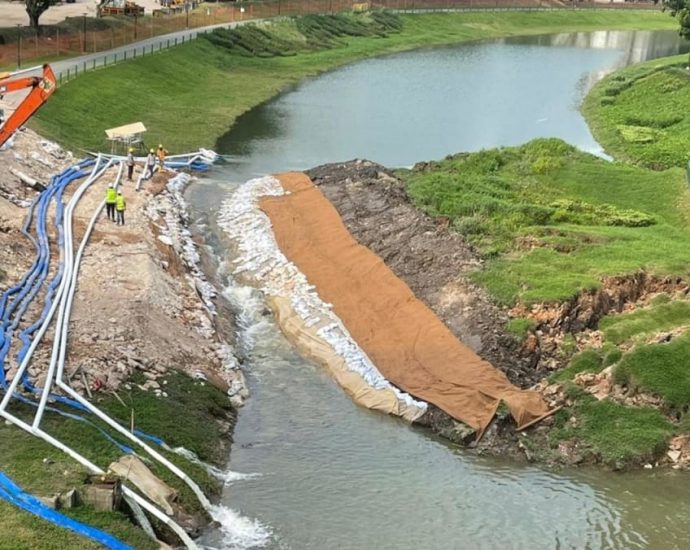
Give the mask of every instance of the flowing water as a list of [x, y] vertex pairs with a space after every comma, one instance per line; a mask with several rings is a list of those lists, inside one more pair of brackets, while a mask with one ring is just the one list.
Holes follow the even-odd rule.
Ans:
[[311, 79], [241, 117], [233, 129], [219, 141], [217, 149], [232, 160], [188, 191], [194, 214], [217, 261], [216, 268], [238, 317], [239, 346], [245, 355], [252, 397], [239, 416], [230, 463], [231, 472], [223, 499], [227, 518], [222, 529], [208, 531], [202, 542], [212, 548], [333, 549], [579, 548], [685, 548], [690, 537], [690, 476], [670, 471], [645, 471], [626, 475], [592, 470], [558, 471], [477, 457], [404, 422], [356, 407], [321, 369], [298, 356], [266, 312], [260, 293], [237, 284], [226, 272], [233, 253], [225, 248], [215, 220], [223, 198], [249, 177], [360, 157], [392, 166], [406, 166], [459, 151], [522, 143], [536, 137], [559, 137], [587, 151], [603, 155], [577, 109], [584, 93], [595, 81], [618, 66], [682, 51], [675, 32], [594, 32], [511, 39], [422, 50], [360, 62]]

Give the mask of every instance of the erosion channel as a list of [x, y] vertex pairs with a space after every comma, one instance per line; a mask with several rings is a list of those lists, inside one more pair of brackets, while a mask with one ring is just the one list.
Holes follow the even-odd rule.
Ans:
[[685, 497], [690, 486], [688, 475], [666, 470], [620, 474], [595, 470], [555, 471], [474, 456], [422, 430], [355, 406], [322, 369], [301, 358], [279, 332], [257, 291], [237, 284], [231, 277], [233, 253], [226, 245], [217, 219], [222, 199], [251, 177], [363, 157], [390, 167], [407, 166], [456, 152], [523, 143], [535, 137], [559, 137], [586, 151], [602, 155], [577, 107], [592, 82], [622, 65], [680, 52], [681, 45], [674, 31], [664, 32], [595, 32], [512, 39], [411, 52], [357, 63], [308, 81], [244, 115], [217, 146], [231, 160], [188, 191], [194, 217], [211, 250], [208, 268], [224, 286], [236, 315], [239, 348], [243, 351], [253, 395], [239, 416], [231, 458], [232, 473], [223, 500], [238, 513], [233, 532], [208, 532], [204, 543], [223, 548], [347, 549], [490, 548], [682, 548], [690, 535], [690, 503]]

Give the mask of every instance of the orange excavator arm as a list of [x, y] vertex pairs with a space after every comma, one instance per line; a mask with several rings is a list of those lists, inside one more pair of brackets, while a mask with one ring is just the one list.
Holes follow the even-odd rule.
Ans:
[[47, 100], [56, 89], [56, 78], [50, 66], [46, 64], [43, 68], [43, 77], [30, 77], [11, 79], [7, 76], [0, 75], [0, 99], [4, 94], [31, 88], [31, 90], [14, 112], [0, 127], [0, 147], [4, 144], [19, 127], [26, 123], [29, 119]]

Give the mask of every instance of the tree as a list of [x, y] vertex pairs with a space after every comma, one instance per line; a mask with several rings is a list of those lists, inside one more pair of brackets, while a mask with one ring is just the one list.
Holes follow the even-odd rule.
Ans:
[[[671, 16], [675, 17], [678, 21], [680, 25], [679, 34], [686, 39], [690, 39], [690, 0], [661, 0], [662, 5], [664, 10], [670, 11]], [[660, 0], [655, 0], [656, 4]]]
[[53, 0], [25, 0], [26, 10], [30, 20], [30, 26], [37, 31], [40, 31], [39, 18], [51, 5]]

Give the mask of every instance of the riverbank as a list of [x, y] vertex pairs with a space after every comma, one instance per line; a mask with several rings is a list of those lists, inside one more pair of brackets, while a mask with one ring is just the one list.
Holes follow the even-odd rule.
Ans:
[[684, 167], [689, 158], [687, 144], [690, 137], [690, 119], [687, 115], [687, 107], [690, 103], [688, 55], [679, 55], [633, 66], [613, 73], [598, 83], [587, 97], [583, 105], [583, 112], [596, 138], [610, 154], [621, 160], [656, 170], [662, 170], [673, 167]]
[[[563, 407], [554, 417], [518, 435], [499, 415], [480, 451], [520, 454], [532, 461], [569, 464], [603, 463], [614, 469], [668, 463], [680, 468], [688, 462], [686, 410], [690, 401], [680, 371], [684, 355], [688, 284], [681, 278], [687, 273], [680, 259], [689, 230], [683, 207], [688, 195], [680, 170], [660, 174], [605, 161], [578, 151], [557, 140], [537, 140], [521, 147], [462, 154], [396, 174], [373, 163], [357, 162], [321, 167], [308, 172], [340, 213], [355, 239], [377, 253], [446, 324], [460, 340], [474, 345], [478, 354], [505, 372], [516, 385], [526, 388], [543, 379], [536, 387], [554, 407]], [[448, 438], [454, 436], [446, 421], [431, 427]]]
[[[81, 267], [70, 329], [70, 345], [66, 371], [72, 387], [120, 422], [161, 438], [169, 446], [158, 451], [189, 474], [212, 500], [219, 497], [223, 482], [201, 463], [222, 467], [228, 460], [236, 412], [246, 396], [243, 378], [229, 345], [216, 333], [211, 290], [198, 270], [195, 246], [186, 230], [186, 210], [180, 194], [185, 177], [170, 180], [172, 173], [158, 175], [139, 193], [133, 193], [133, 183], [123, 184], [127, 203], [127, 224], [121, 228], [102, 218], [97, 223]], [[33, 260], [33, 246], [19, 231], [35, 193], [8, 171], [11, 167], [45, 183], [56, 169], [73, 164], [72, 156], [28, 130], [17, 135], [11, 148], [0, 152], [0, 160], [7, 169], [0, 179], [0, 245], [3, 259], [0, 291], [15, 283]], [[73, 489], [84, 492], [88, 471], [55, 448], [13, 426], [0, 426], [0, 437], [9, 444], [0, 445], [0, 470], [29, 492], [50, 499]], [[100, 426], [111, 440], [86, 423], [59, 414], [76, 412], [56, 403], [43, 422], [44, 429], [105, 470], [124, 453], [114, 442], [122, 438], [107, 427]], [[90, 546], [66, 531], [46, 524], [3, 503], [4, 518], [0, 531], [0, 540], [12, 540], [15, 548], [38, 548], [48, 535], [57, 547]], [[121, 511], [98, 511], [87, 505], [62, 510], [65, 514], [101, 528], [137, 548], [159, 547]], [[149, 469], [172, 489], [174, 496], [170, 503], [175, 518], [194, 536], [211, 520], [187, 485], [161, 466], [149, 463]], [[111, 172], [84, 194], [75, 212], [75, 238], [79, 240], [94, 210], [102, 199], [106, 184], [116, 176]], [[50, 356], [49, 349], [39, 348], [30, 368], [30, 379], [40, 386]], [[22, 330], [42, 309], [42, 292], [17, 329]], [[32, 409], [17, 405], [11, 411], [20, 418], [31, 419]], [[172, 451], [183, 447], [198, 457], [199, 463]], [[13, 343], [6, 366], [13, 372], [17, 347]], [[176, 543], [174, 536], [155, 525], [159, 538]], [[50, 240], [55, 247], [57, 236], [51, 227]], [[74, 189], [68, 188], [65, 199], [70, 197]]]
[[[152, 143], [163, 142], [172, 150], [214, 145], [228, 130], [241, 114], [307, 77], [361, 59], [418, 48], [507, 36], [604, 29], [673, 29], [676, 23], [665, 13], [588, 11], [415, 14], [398, 16], [402, 26], [400, 32], [387, 31], [386, 35], [341, 37], [330, 47], [314, 46], [285, 57], [267, 56], [248, 56], [202, 39], [150, 56], [85, 74], [61, 87], [30, 124], [41, 133], [73, 149], [100, 147], [104, 144], [104, 129], [142, 119], [148, 128], [147, 139]], [[266, 35], [254, 46], [257, 50], [272, 45], [296, 41], [306, 43], [306, 34], [295, 28], [299, 19], [288, 19], [256, 25]], [[357, 22], [371, 23], [368, 15], [343, 16]]]

